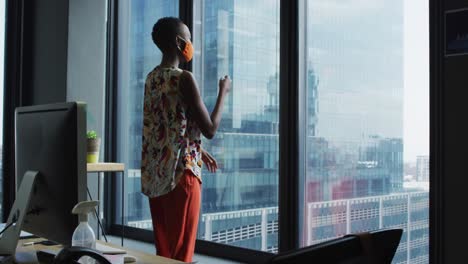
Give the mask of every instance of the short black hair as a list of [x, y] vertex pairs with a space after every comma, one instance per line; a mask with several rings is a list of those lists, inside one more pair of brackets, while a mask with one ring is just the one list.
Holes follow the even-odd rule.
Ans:
[[178, 28], [184, 23], [179, 18], [173, 17], [163, 17], [154, 24], [153, 29], [151, 35], [153, 41], [159, 49], [163, 52], [167, 51], [168, 45], [170, 40], [174, 40], [178, 32]]

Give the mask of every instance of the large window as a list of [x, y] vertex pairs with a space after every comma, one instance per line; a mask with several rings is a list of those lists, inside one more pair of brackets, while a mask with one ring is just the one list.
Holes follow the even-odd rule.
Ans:
[[[287, 210], [278, 209], [279, 185], [279, 165], [290, 161], [280, 160], [280, 128], [285, 129], [279, 121], [280, 106], [280, 89], [298, 89], [299, 103], [296, 110], [299, 116], [299, 175], [286, 175], [299, 181], [299, 199], [299, 246], [306, 246], [352, 233], [388, 228], [404, 228], [404, 233], [393, 263], [428, 263], [429, 220], [429, 4], [427, 0], [390, 0], [356, 1], [298, 0], [299, 56], [289, 60], [298, 63], [299, 73], [280, 72], [280, 29], [280, 4], [288, 5], [293, 1], [267, 0], [215, 0], [185, 1], [161, 0], [116, 0], [118, 4], [118, 60], [116, 100], [118, 114], [116, 132], [117, 160], [126, 164], [126, 226], [143, 229], [152, 229], [147, 198], [141, 194], [140, 177], [143, 90], [146, 75], [160, 62], [161, 55], [149, 36], [153, 25], [160, 17], [179, 16], [179, 10], [193, 10], [192, 36], [195, 52], [192, 68], [209, 111], [213, 109], [217, 95], [219, 77], [231, 75], [233, 89], [227, 98], [220, 129], [213, 140], [203, 140], [203, 145], [217, 159], [220, 168], [216, 174], [203, 170], [202, 201], [197, 239], [274, 253], [278, 251], [278, 215]], [[298, 76], [298, 87], [280, 87], [280, 76]], [[193, 2], [193, 8], [186, 8], [185, 4]], [[115, 203], [120, 203], [119, 191]], [[116, 180], [117, 191], [120, 183]]]
[[301, 144], [305, 162], [302, 176], [301, 245], [308, 245], [339, 237], [346, 234], [388, 228], [404, 228], [404, 233], [393, 263], [428, 263], [429, 211], [429, 27], [428, 0], [406, 1], [400, 0], [356, 1], [339, 1], [316, 0], [302, 2], [301, 22], [305, 29], [301, 33], [302, 55], [300, 85], [304, 107], [301, 111], [304, 135]]
[[226, 105], [219, 131], [213, 140], [203, 140], [204, 147], [212, 153], [220, 164], [220, 170], [215, 174], [204, 171], [202, 189], [202, 209], [198, 235], [199, 239], [222, 243], [259, 250], [276, 252], [278, 244], [278, 171], [279, 75], [279, 0], [205, 0], [194, 2], [194, 44], [196, 50], [193, 71], [200, 85], [203, 98], [209, 110], [214, 108], [217, 95], [219, 78], [227, 74], [232, 77], [232, 89], [226, 101]]
[[[203, 98], [209, 110], [213, 109], [217, 95], [219, 78], [229, 74], [233, 81], [233, 88], [227, 100], [219, 132], [212, 141], [204, 140], [205, 147], [218, 161], [220, 168], [216, 174], [203, 170], [202, 207], [198, 238], [211, 241], [266, 251], [276, 251], [278, 230], [278, 158], [279, 64], [279, 1], [264, 0], [258, 1], [207, 0], [195, 1], [193, 41], [196, 50], [193, 65], [193, 71], [200, 86]], [[178, 16], [178, 2], [170, 0], [163, 1], [145, 0], [132, 1], [124, 0], [119, 2], [118, 47], [118, 82], [117, 159], [126, 164], [126, 225], [137, 228], [152, 229], [147, 197], [141, 194], [140, 175], [143, 88], [146, 75], [161, 61], [161, 54], [149, 36], [153, 25], [159, 17]], [[117, 204], [122, 199], [116, 198]], [[116, 219], [120, 219], [119, 211]]]

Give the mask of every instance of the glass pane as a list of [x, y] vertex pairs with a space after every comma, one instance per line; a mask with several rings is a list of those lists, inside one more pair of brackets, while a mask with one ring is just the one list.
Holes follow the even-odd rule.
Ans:
[[217, 95], [219, 78], [227, 74], [232, 77], [232, 90], [227, 100], [220, 127], [214, 139], [203, 141], [205, 148], [214, 155], [220, 166], [220, 170], [214, 174], [204, 171], [202, 189], [202, 214], [199, 223], [198, 238], [205, 240], [258, 250], [269, 251], [277, 251], [278, 223], [278, 150], [279, 76], [279, 0], [205, 0], [194, 2], [194, 33], [193, 41], [195, 46], [194, 73], [201, 88], [203, 99], [209, 111], [213, 110]]
[[429, 13], [428, 0], [330, 1], [326, 0], [301, 1], [301, 36], [304, 46], [300, 48], [304, 58], [301, 64], [301, 91], [303, 95], [303, 134], [302, 139], [304, 167], [301, 214], [302, 223], [301, 244], [306, 246], [352, 233], [388, 228], [404, 228], [404, 233], [393, 263], [428, 263], [429, 209]]
[[[133, 227], [148, 229], [152, 229], [148, 200], [141, 192], [141, 176], [140, 169], [141, 163], [142, 113], [144, 86], [146, 76], [161, 60], [161, 53], [151, 39], [152, 27], [159, 18], [168, 16], [179, 17], [178, 1], [170, 0], [120, 0], [118, 14], [119, 19], [118, 30], [118, 80], [117, 101], [118, 105], [117, 130], [117, 160], [126, 164], [125, 207], [126, 224]], [[117, 193], [117, 223], [120, 225], [121, 192]], [[121, 191], [120, 179], [117, 179], [117, 189]]]
[[3, 170], [3, 105], [4, 99], [3, 101], [4, 89], [4, 60], [5, 38], [5, 0], [0, 0], [0, 85], [0, 143], [0, 218], [4, 217], [3, 216], [3, 212], [2, 208], [3, 202], [3, 174], [2, 176]]

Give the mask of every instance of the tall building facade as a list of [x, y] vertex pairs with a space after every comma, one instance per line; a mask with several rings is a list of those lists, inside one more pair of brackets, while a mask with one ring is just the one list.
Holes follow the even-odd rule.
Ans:
[[428, 182], [429, 180], [429, 170], [430, 172], [429, 165], [429, 156], [425, 155], [427, 156], [419, 156], [417, 157], [416, 170], [416, 179], [417, 181], [421, 181]]
[[[221, 123], [215, 139], [203, 141], [204, 147], [216, 157], [221, 169], [215, 173], [204, 172], [202, 190], [202, 215], [254, 210], [250, 216], [240, 218], [232, 217], [210, 221], [208, 226], [202, 218], [200, 222], [198, 238], [213, 241], [220, 239], [230, 244], [254, 249], [273, 250], [277, 247], [277, 231], [271, 228], [267, 238], [261, 236], [254, 227], [262, 218], [262, 214], [254, 213], [257, 209], [278, 207], [278, 171], [279, 143], [278, 139], [279, 107], [279, 1], [266, 0], [254, 1], [209, 0], [196, 2], [195, 24], [202, 26], [194, 31], [194, 36], [200, 36], [199, 45], [195, 45], [197, 51], [194, 62], [194, 72], [198, 78], [202, 91], [203, 98], [209, 110], [213, 110], [216, 100], [219, 78], [228, 74], [232, 79], [232, 89], [226, 101]], [[277, 225], [277, 212], [265, 216], [271, 225]]]

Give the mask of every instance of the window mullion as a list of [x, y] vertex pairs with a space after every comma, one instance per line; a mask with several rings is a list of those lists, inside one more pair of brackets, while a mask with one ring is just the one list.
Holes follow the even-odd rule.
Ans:
[[[190, 32], [194, 32], [193, 29], [193, 0], [179, 0], [179, 18], [186, 24], [189, 29]], [[187, 63], [182, 63], [180, 68], [184, 69], [185, 70], [191, 71], [193, 70], [192, 65], [192, 61], [191, 61]]]
[[298, 225], [299, 199], [298, 191], [299, 177], [299, 107], [299, 97], [298, 74], [298, 43], [299, 45], [298, 30], [298, 8], [299, 0], [293, 1], [280, 1], [280, 83], [279, 144], [280, 151], [279, 152], [279, 252], [290, 250], [298, 247], [299, 237]]

